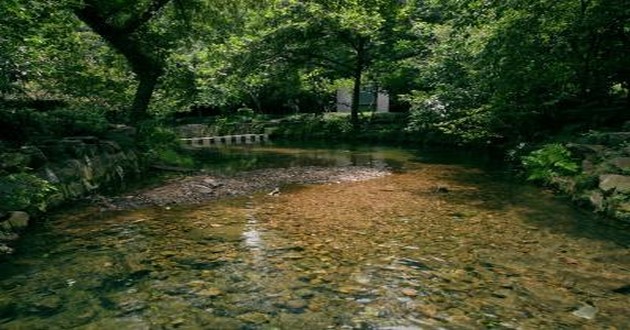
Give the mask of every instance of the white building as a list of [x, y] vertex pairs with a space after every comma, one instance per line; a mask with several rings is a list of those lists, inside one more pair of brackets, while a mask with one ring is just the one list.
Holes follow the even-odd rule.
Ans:
[[[361, 91], [359, 105], [359, 109], [364, 111], [389, 112], [389, 96], [387, 92], [383, 90], [366, 89]], [[352, 107], [352, 90], [349, 88], [341, 88], [337, 90], [337, 104], [336, 108], [337, 112], [350, 112]]]

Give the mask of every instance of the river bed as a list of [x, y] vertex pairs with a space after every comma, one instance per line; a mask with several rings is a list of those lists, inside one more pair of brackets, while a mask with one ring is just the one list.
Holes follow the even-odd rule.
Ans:
[[[607, 224], [546, 191], [511, 180], [502, 168], [466, 160], [479, 155], [449, 155], [390, 148], [339, 148], [335, 149], [262, 146], [207, 151], [205, 174], [200, 180], [211, 178], [218, 188], [223, 180], [238, 179], [245, 169], [270, 181], [253, 189], [196, 200], [192, 203], [154, 203], [119, 209], [88, 205], [57, 212], [23, 238], [16, 255], [0, 263], [0, 328], [5, 329], [477, 329], [622, 329], [630, 326], [630, 231]], [[319, 171], [344, 168], [343, 175], [320, 181], [272, 180], [305, 167]], [[350, 179], [354, 169], [363, 174]]]

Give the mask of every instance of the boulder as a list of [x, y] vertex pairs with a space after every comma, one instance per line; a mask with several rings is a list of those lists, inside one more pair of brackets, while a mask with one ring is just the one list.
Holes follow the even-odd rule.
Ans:
[[8, 220], [7, 221], [13, 230], [14, 231], [19, 231], [27, 227], [29, 223], [30, 219], [30, 217], [27, 212], [17, 211], [13, 211], [15, 212], [11, 212], [11, 214]]
[[30, 167], [35, 169], [43, 166], [47, 163], [48, 159], [42, 151], [42, 150], [37, 147], [33, 146], [23, 146], [20, 150], [23, 154], [27, 155], [30, 159], [29, 166]]
[[6, 245], [4, 244], [0, 244], [0, 255], [12, 254], [14, 250]]
[[613, 192], [613, 191], [619, 193], [630, 194], [630, 176], [611, 174], [605, 174], [600, 176], [599, 181], [599, 188], [606, 193]]
[[626, 171], [630, 173], [630, 157], [617, 157], [608, 161], [609, 164], [613, 166], [613, 167], [623, 171]]
[[582, 157], [590, 155], [599, 155], [605, 152], [607, 148], [603, 145], [597, 144], [587, 144], [567, 143], [566, 147], [573, 155]]

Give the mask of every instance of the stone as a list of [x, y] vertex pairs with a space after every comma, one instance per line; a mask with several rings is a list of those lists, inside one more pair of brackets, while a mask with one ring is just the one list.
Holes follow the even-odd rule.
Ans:
[[15, 212], [11, 212], [11, 214], [8, 220], [7, 221], [14, 231], [19, 231], [27, 227], [29, 223], [30, 219], [30, 217], [27, 212], [17, 211], [13, 211]]
[[16, 233], [0, 231], [0, 242], [5, 242], [14, 241], [18, 239], [19, 237]]
[[13, 249], [4, 244], [0, 243], [0, 255], [12, 254], [14, 251]]
[[208, 297], [210, 298], [219, 296], [223, 294], [222, 290], [218, 288], [212, 287], [214, 288], [210, 288], [202, 290], [197, 293], [199, 296]]
[[32, 146], [24, 146], [20, 148], [21, 152], [25, 154], [30, 158], [29, 167], [33, 168], [35, 169], [45, 165], [48, 160], [44, 153], [38, 147]]
[[590, 320], [594, 318], [598, 311], [596, 307], [586, 304], [584, 305], [578, 309], [572, 312], [573, 315], [578, 317]]
[[630, 193], [630, 176], [611, 174], [600, 175], [599, 182], [599, 188], [606, 193], [614, 191], [618, 193], [626, 193], [626, 194]]
[[570, 143], [565, 146], [573, 155], [577, 156], [598, 155], [602, 153], [606, 150], [605, 146], [597, 144], [582, 144]]
[[269, 318], [268, 315], [262, 313], [256, 312], [251, 312], [249, 313], [248, 313], [237, 316], [237, 319], [244, 322], [251, 323], [258, 325], [260, 325], [269, 322]]
[[617, 210], [621, 212], [628, 213], [630, 213], [630, 202], [624, 202], [622, 203], [621, 203], [617, 206]]
[[405, 288], [401, 290], [401, 293], [406, 296], [410, 297], [414, 297], [418, 295], [418, 294], [417, 290], [410, 288]]
[[300, 299], [293, 299], [286, 302], [286, 307], [290, 309], [298, 310], [306, 308], [308, 304], [304, 300]]
[[595, 171], [596, 170], [596, 166], [593, 163], [593, 162], [587, 159], [584, 159], [582, 162], [581, 167], [583, 172], [591, 173]]
[[37, 313], [47, 315], [55, 312], [62, 307], [62, 302], [61, 298], [55, 295], [48, 296], [39, 298], [37, 302], [32, 305], [33, 310]]
[[608, 161], [608, 163], [612, 165], [614, 167], [623, 171], [626, 171], [630, 173], [630, 157], [617, 157]]
[[586, 196], [588, 196], [588, 200], [593, 209], [597, 211], [601, 211], [604, 210], [604, 197], [602, 193], [598, 191], [592, 191]]

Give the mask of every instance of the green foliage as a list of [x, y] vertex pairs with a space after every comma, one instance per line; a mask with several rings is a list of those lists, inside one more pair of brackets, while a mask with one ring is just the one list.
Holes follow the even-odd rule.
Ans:
[[99, 136], [106, 132], [108, 126], [108, 122], [105, 116], [104, 110], [100, 110], [93, 107], [79, 107], [65, 106], [60, 108], [47, 111], [41, 111], [29, 108], [17, 107], [10, 107], [0, 108], [0, 138], [17, 145], [33, 141], [38, 138], [58, 138], [68, 136], [92, 135]]
[[26, 173], [16, 173], [0, 177], [0, 211], [30, 210], [32, 209], [42, 211], [46, 211], [48, 198], [58, 190], [50, 183], [34, 175]]
[[579, 171], [579, 165], [572, 159], [570, 151], [561, 144], [556, 143], [544, 145], [541, 149], [533, 151], [529, 155], [522, 157], [521, 162], [526, 172], [527, 180], [541, 182], [547, 184], [553, 183], [553, 180], [561, 176], [574, 175]]
[[143, 121], [139, 126], [138, 133], [137, 144], [145, 155], [148, 162], [181, 167], [191, 167], [195, 164], [191, 157], [181, 152], [179, 138], [175, 132], [157, 120]]
[[[487, 145], [500, 137], [493, 129], [494, 122], [491, 110], [486, 105], [478, 108], [472, 108], [473, 102], [467, 103], [460, 100], [467, 97], [460, 95], [453, 95], [458, 91], [449, 91], [449, 93], [444, 93], [429, 95], [422, 93], [415, 93], [406, 98], [412, 105], [406, 130], [422, 136], [425, 142], [436, 144], [467, 145]], [[466, 91], [460, 91], [463, 95]]]

